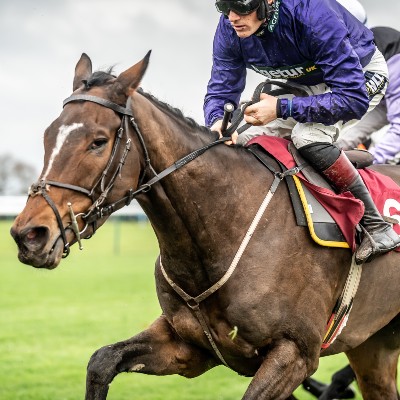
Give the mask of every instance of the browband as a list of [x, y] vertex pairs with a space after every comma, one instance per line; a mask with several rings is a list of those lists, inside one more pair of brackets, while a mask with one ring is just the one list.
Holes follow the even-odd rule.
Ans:
[[80, 95], [73, 95], [69, 97], [63, 101], [63, 107], [67, 104], [74, 101], [90, 101], [111, 109], [116, 112], [123, 115], [127, 115], [133, 117], [132, 111], [115, 103], [105, 99], [96, 96], [79, 94]]

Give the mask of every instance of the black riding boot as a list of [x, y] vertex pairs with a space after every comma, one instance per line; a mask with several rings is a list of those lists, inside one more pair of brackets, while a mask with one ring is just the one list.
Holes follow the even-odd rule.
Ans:
[[365, 207], [364, 215], [361, 221], [364, 231], [364, 237], [355, 255], [356, 264], [360, 264], [371, 261], [376, 256], [385, 253], [394, 249], [400, 245], [400, 238], [389, 223], [385, 222], [376, 207], [361, 177], [349, 160], [346, 155], [333, 145], [326, 143], [314, 143], [298, 149], [301, 155], [309, 161], [311, 165], [324, 175], [335, 187], [341, 193], [349, 190], [354, 197], [362, 201]]

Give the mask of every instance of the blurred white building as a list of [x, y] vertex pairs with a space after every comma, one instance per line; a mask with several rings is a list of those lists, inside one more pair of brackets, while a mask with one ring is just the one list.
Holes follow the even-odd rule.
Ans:
[[[4, 219], [9, 218], [15, 218], [23, 209], [25, 205], [27, 200], [27, 196], [0, 196], [0, 218]], [[129, 206], [126, 206], [112, 214], [112, 216], [117, 217], [129, 219], [135, 219], [142, 220], [147, 218], [142, 209], [136, 200], [133, 200]]]

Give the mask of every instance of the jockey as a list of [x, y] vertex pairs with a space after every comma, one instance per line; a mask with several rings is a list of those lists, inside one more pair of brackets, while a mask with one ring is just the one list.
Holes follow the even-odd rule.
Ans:
[[[335, 0], [218, 0], [214, 3], [221, 15], [214, 39], [212, 72], [204, 102], [205, 122], [211, 129], [220, 132], [225, 102], [230, 102], [237, 106], [245, 85], [247, 67], [271, 79], [287, 79], [301, 85], [310, 95], [306, 97], [295, 97], [288, 95], [278, 98], [263, 93], [259, 102], [248, 107], [245, 112], [245, 121], [254, 125], [263, 125], [263, 134], [283, 136], [291, 132], [291, 139], [301, 155], [305, 158], [332, 183], [339, 192], [349, 191], [364, 203], [365, 211], [361, 222], [365, 232], [362, 242], [356, 252], [356, 262], [360, 264], [400, 246], [400, 238], [388, 223], [383, 220], [358, 172], [339, 148], [333, 145], [343, 127], [353, 124], [379, 103], [383, 96], [387, 85], [387, 66], [384, 58], [375, 45], [372, 32], [368, 29]], [[245, 132], [238, 137], [237, 132], [232, 135], [232, 143], [244, 144], [254, 135]]]
[[367, 142], [373, 133], [389, 124], [388, 130], [375, 146], [368, 151], [374, 156], [374, 164], [384, 164], [392, 161], [400, 151], [400, 43], [400, 32], [389, 27], [375, 27], [370, 29], [374, 34], [375, 43], [384, 56], [388, 65], [389, 81], [385, 96], [376, 108], [370, 113], [366, 114], [356, 126], [343, 132], [336, 144], [341, 148], [345, 150], [356, 147], [358, 144]]

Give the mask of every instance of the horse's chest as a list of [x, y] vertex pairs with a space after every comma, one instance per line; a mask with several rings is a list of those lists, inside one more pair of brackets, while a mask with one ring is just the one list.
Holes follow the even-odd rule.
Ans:
[[[169, 321], [176, 332], [183, 340], [197, 345], [201, 347], [205, 347], [210, 349], [212, 345], [205, 332], [206, 330], [212, 336], [213, 344], [225, 352], [227, 352], [236, 357], [243, 357], [247, 359], [257, 357], [258, 353], [256, 348], [241, 337], [237, 333], [225, 320], [216, 318], [212, 316], [206, 315], [201, 316], [197, 315], [185, 305], [179, 310], [168, 316]], [[199, 319], [203, 319], [202, 323]]]
[[190, 310], [188, 306], [184, 305], [178, 310], [176, 310], [169, 315], [167, 317], [171, 324], [174, 329], [177, 333], [183, 340], [192, 342], [194, 341], [200, 343], [204, 341], [205, 337], [203, 329], [200, 324], [194, 313]]

